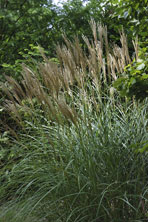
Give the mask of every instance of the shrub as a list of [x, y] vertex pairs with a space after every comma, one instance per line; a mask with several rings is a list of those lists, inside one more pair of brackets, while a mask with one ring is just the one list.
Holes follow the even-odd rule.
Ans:
[[125, 67], [124, 71], [121, 77], [116, 80], [114, 84], [114, 87], [119, 91], [121, 96], [126, 97], [124, 96], [131, 98], [134, 96], [137, 100], [141, 100], [145, 99], [148, 95], [148, 46], [141, 48], [139, 53], [139, 57], [136, 61], [134, 58], [134, 61], [132, 63]]

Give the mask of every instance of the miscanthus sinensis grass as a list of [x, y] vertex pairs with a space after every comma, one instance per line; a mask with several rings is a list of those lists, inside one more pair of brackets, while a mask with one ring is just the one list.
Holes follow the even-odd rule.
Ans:
[[[124, 105], [119, 102], [115, 106], [109, 98], [102, 107], [102, 111], [98, 113], [92, 111], [80, 104], [80, 108], [82, 111], [81, 119], [77, 125], [73, 124], [69, 125], [60, 125], [56, 123], [52, 125], [48, 120], [43, 124], [38, 125], [28, 122], [28, 131], [30, 128], [30, 133], [20, 135], [20, 140], [17, 144], [26, 154], [13, 168], [8, 178], [4, 178], [0, 188], [8, 202], [8, 206], [7, 204], [1, 208], [0, 221], [10, 221], [10, 216], [12, 222], [22, 220], [27, 222], [31, 221], [67, 221], [72, 222], [77, 221], [90, 222], [125, 221], [143, 221], [147, 219], [148, 199], [148, 159], [147, 152], [140, 153], [134, 152], [138, 149], [142, 148], [142, 142], [148, 140], [147, 125], [147, 103], [133, 105], [133, 104]], [[12, 147], [16, 145], [15, 142]]]
[[[147, 187], [148, 175], [147, 163], [148, 159], [146, 150], [148, 138], [147, 127], [147, 100], [142, 103], [122, 101], [111, 87], [112, 82], [123, 72], [124, 68], [131, 61], [129, 54], [125, 33], [121, 33], [121, 47], [115, 45], [110, 49], [107, 36], [107, 28], [95, 24], [92, 20], [91, 24], [94, 37], [93, 42], [82, 36], [87, 46], [87, 54], [83, 51], [77, 38], [72, 43], [64, 37], [66, 45], [57, 47], [58, 64], [48, 60], [41, 50], [45, 63], [36, 66], [36, 72], [23, 64], [23, 79], [21, 83], [7, 76], [7, 83], [1, 85], [6, 95], [5, 108], [16, 121], [17, 131], [11, 128], [12, 136], [8, 151], [11, 162], [6, 163], [0, 180], [0, 196], [2, 205], [0, 209], [0, 222], [41, 221], [50, 222], [109, 222], [142, 221], [147, 220], [148, 212], [148, 191]], [[137, 42], [133, 42], [138, 58], [138, 49]]]
[[[43, 50], [40, 49], [42, 56], [44, 59], [44, 63], [37, 64], [34, 70], [24, 64], [22, 67], [22, 81], [19, 83], [14, 79], [10, 77], [6, 77], [6, 83], [0, 85], [7, 98], [5, 101], [5, 108], [15, 120], [18, 125], [23, 123], [24, 115], [29, 114], [34, 117], [33, 113], [36, 113], [36, 104], [40, 105], [40, 109], [43, 110], [44, 114], [49, 120], [61, 123], [63, 118], [76, 124], [78, 117], [77, 112], [79, 105], [75, 100], [76, 95], [79, 95], [81, 101], [86, 107], [89, 103], [94, 105], [95, 109], [98, 109], [103, 100], [103, 96], [107, 94], [107, 95], [113, 98], [114, 96], [112, 82], [117, 79], [124, 70], [124, 67], [130, 63], [131, 61], [128, 48], [127, 38], [124, 32], [120, 33], [120, 38], [121, 46], [115, 45], [116, 44], [109, 45], [107, 32], [107, 28], [96, 23], [92, 20], [90, 23], [92, 29], [93, 37], [92, 41], [85, 36], [82, 36], [86, 46], [87, 50], [83, 50], [78, 38], [74, 38], [74, 42], [70, 42], [64, 35], [65, 45], [62, 46], [58, 45], [56, 50], [57, 62], [52, 61], [45, 56]], [[135, 50], [136, 60], [138, 57], [138, 40], [132, 42]], [[110, 93], [109, 95], [109, 88], [111, 88]]]

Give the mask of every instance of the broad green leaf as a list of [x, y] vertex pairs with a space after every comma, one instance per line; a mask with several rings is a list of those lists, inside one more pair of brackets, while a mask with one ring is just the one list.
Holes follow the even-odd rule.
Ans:
[[143, 70], [141, 69], [145, 68], [145, 64], [143, 63], [141, 64], [137, 67], [137, 70]]
[[136, 10], [137, 8], [138, 10], [139, 4], [138, 2], [135, 6]]
[[130, 80], [130, 82], [132, 85], [136, 83], [136, 79], [132, 77]]
[[10, 64], [4, 63], [1, 65], [6, 68], [10, 67]]
[[143, 74], [141, 79], [144, 80], [144, 79], [148, 79], [148, 74]]
[[124, 13], [124, 18], [126, 19], [128, 17], [129, 13], [130, 12], [126, 11]]

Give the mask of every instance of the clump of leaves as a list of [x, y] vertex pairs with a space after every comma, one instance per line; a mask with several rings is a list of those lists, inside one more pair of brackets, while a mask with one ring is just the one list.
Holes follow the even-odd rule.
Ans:
[[[20, 81], [21, 80], [22, 64], [24, 63], [29, 66], [35, 69], [36, 61], [42, 61], [43, 59], [40, 53], [40, 47], [44, 53], [47, 53], [44, 49], [39, 46], [36, 46], [32, 44], [29, 45], [30, 48], [26, 48], [22, 51], [19, 51], [18, 53], [20, 57], [21, 58], [14, 60], [16, 61], [12, 64], [8, 63], [3, 63], [2, 66], [2, 68], [6, 71], [4, 72], [6, 75], [11, 75], [9, 74], [10, 72], [12, 77], [13, 76], [15, 79]], [[0, 78], [0, 80], [4, 81], [4, 76], [3, 74]]]
[[121, 77], [117, 79], [114, 83], [114, 87], [120, 92], [120, 95], [124, 97], [125, 96], [131, 98], [134, 96], [137, 100], [142, 100], [148, 97], [148, 46], [141, 48], [139, 53], [139, 57], [136, 61], [135, 58], [132, 63], [127, 65], [125, 68], [124, 72]]

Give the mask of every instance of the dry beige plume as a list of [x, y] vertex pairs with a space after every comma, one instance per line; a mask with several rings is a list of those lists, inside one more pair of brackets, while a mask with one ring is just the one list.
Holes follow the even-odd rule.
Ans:
[[[73, 102], [77, 103], [78, 108], [81, 100], [82, 105], [87, 103], [96, 105], [93, 107], [98, 107], [97, 103], [101, 102], [104, 87], [110, 86], [113, 81], [117, 79], [124, 70], [124, 67], [131, 62], [128, 47], [127, 38], [123, 30], [120, 34], [121, 48], [113, 43], [111, 48], [108, 41], [107, 27], [100, 24], [96, 24], [92, 19], [90, 23], [93, 35], [92, 41], [85, 36], [82, 36], [87, 48], [87, 52], [83, 51], [78, 38], [74, 38], [73, 42], [70, 41], [64, 36], [65, 45], [61, 46], [57, 45], [57, 53], [58, 63], [52, 62], [44, 54], [42, 50], [40, 50], [44, 60], [44, 62], [38, 64], [37, 71], [36, 73], [30, 68], [23, 64], [22, 67], [22, 76], [23, 80], [19, 83], [11, 77], [6, 77], [8, 87], [4, 83], [2, 87], [7, 96], [6, 107], [9, 111], [15, 113], [17, 121], [22, 121], [19, 112], [20, 106], [25, 106], [21, 101], [29, 97], [32, 104], [32, 107], [35, 112], [35, 107], [33, 102], [33, 98], [36, 98], [41, 107], [44, 111], [44, 115], [53, 121], [59, 121], [59, 114], [61, 114], [67, 119], [76, 124], [78, 117], [75, 110], [71, 107]], [[138, 39], [137, 37], [133, 44], [135, 49], [136, 59], [138, 59]], [[111, 87], [110, 94], [113, 98], [113, 91]]]

